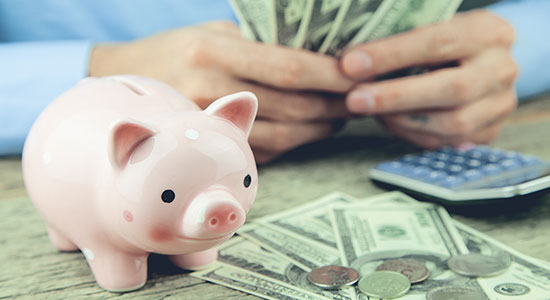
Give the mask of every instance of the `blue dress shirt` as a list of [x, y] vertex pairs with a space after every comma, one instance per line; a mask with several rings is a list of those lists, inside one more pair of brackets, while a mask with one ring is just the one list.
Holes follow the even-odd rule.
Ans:
[[[35, 119], [48, 103], [86, 76], [91, 45], [98, 42], [123, 41], [141, 38], [169, 29], [215, 20], [236, 20], [227, 0], [172, 0], [150, 1], [122, 0], [0, 0], [0, 155], [21, 154], [25, 138]], [[520, 66], [520, 75], [516, 85], [519, 97], [532, 95], [550, 89], [550, 44], [544, 36], [550, 25], [550, 1], [546, 0], [508, 1], [497, 3], [491, 9], [513, 24], [518, 36], [513, 55]]]

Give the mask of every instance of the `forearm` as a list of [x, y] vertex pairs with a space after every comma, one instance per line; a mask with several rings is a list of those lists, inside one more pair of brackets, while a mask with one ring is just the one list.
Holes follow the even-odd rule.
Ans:
[[55, 42], [41, 42], [7, 43], [0, 44], [0, 102], [0, 155], [20, 154], [27, 134], [36, 118], [47, 105], [60, 94], [72, 86], [87, 74], [89, 50], [89, 41], [57, 41]]
[[492, 12], [502, 17], [512, 24], [516, 32], [516, 42], [512, 49], [514, 58], [519, 66], [520, 71], [519, 76], [516, 82], [516, 87], [519, 99], [524, 98], [545, 92], [550, 90], [550, 44], [547, 38], [547, 32], [550, 27], [550, 1], [544, 0], [534, 0], [524, 1], [502, 1], [487, 8]]

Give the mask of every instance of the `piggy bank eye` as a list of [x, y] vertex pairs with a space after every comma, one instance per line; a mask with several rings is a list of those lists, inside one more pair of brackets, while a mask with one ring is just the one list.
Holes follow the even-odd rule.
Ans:
[[175, 193], [171, 190], [170, 189], [163, 191], [163, 192], [161, 196], [162, 201], [166, 203], [171, 203], [175, 198]]
[[250, 186], [251, 182], [251, 180], [252, 180], [250, 175], [248, 173], [244, 178], [243, 185], [244, 183], [245, 188], [248, 188]]

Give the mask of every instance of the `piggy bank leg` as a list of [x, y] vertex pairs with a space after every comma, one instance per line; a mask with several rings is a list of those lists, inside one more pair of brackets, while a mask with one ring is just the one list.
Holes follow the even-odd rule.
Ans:
[[47, 225], [47, 230], [49, 238], [51, 242], [58, 250], [63, 251], [74, 251], [78, 250], [78, 247], [62, 233], [52, 227]]
[[218, 254], [217, 250], [214, 248], [207, 250], [185, 254], [168, 256], [169, 258], [174, 264], [183, 269], [194, 270], [203, 269], [207, 267], [211, 264], [216, 261]]
[[97, 282], [103, 289], [114, 292], [122, 292], [135, 290], [140, 288], [146, 283], [147, 277], [147, 260], [148, 254], [138, 256], [120, 252], [120, 250], [112, 249], [100, 249], [96, 251], [91, 248], [82, 248], [82, 251], [86, 258], [93, 272], [95, 278]]

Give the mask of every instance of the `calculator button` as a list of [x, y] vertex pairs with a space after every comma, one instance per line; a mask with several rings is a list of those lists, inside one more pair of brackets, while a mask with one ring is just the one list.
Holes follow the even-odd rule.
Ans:
[[380, 164], [377, 168], [377, 169], [391, 173], [399, 175], [403, 175], [405, 176], [410, 173], [413, 169], [414, 167], [408, 164], [403, 163], [401, 162], [395, 161], [393, 162], [388, 162]]
[[442, 180], [448, 176], [448, 174], [442, 171], [431, 171], [424, 179], [423, 177], [423, 181], [430, 183], [434, 183], [438, 182]]
[[440, 160], [445, 161], [450, 159], [450, 155], [445, 153], [437, 153], [436, 156], [436, 158]]
[[441, 161], [437, 161], [433, 163], [432, 168], [437, 169], [445, 169], [447, 165], [447, 164]]
[[488, 164], [484, 166], [481, 169], [482, 172], [487, 175], [493, 175], [497, 174], [501, 172], [502, 168], [495, 164]]
[[496, 163], [502, 159], [498, 156], [492, 153], [488, 155], [487, 154], [486, 161], [488, 161], [490, 163]]
[[465, 182], [464, 178], [458, 176], [454, 176], [452, 175], [447, 177], [440, 182], [439, 183], [440, 186], [452, 189], [453, 188], [455, 188], [461, 185]]
[[465, 168], [460, 165], [456, 164], [453, 164], [451, 165], [447, 168], [450, 173], [454, 173], [454, 174], [462, 172], [464, 169]]
[[420, 157], [417, 162], [419, 163], [417, 164], [426, 165], [430, 165], [433, 161], [431, 159], [424, 157]]
[[512, 170], [517, 169], [521, 167], [521, 163], [517, 160], [513, 159], [506, 159], [502, 161], [499, 164], [501, 167], [507, 170]]
[[459, 164], [462, 164], [466, 162], [466, 159], [464, 157], [460, 156], [456, 156], [451, 158], [451, 162]]
[[472, 181], [480, 179], [484, 177], [483, 173], [482, 173], [478, 170], [472, 169], [464, 172], [463, 177], [464, 177], [466, 181]]
[[423, 166], [417, 166], [419, 167], [415, 167], [412, 171], [412, 175], [417, 176], [427, 176], [431, 171], [431, 169]]
[[417, 155], [407, 154], [409, 155], [405, 155], [401, 160], [403, 162], [409, 163], [413, 162], [417, 162], [419, 158]]
[[476, 168], [481, 166], [481, 161], [476, 159], [471, 159], [467, 161], [467, 165], [472, 168]]
[[473, 149], [466, 152], [466, 155], [471, 158], [476, 159], [480, 159], [482, 158], [484, 153], [476, 148], [477, 149]]

